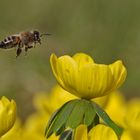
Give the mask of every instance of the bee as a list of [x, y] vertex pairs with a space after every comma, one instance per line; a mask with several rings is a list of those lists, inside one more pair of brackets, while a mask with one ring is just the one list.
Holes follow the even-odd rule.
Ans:
[[21, 53], [23, 48], [25, 49], [25, 53], [27, 53], [28, 49], [35, 48], [35, 47], [37, 43], [41, 44], [41, 37], [45, 35], [52, 35], [48, 33], [44, 34], [40, 34], [40, 32], [35, 30], [36, 31], [30, 31], [22, 32], [18, 34], [12, 35], [7, 37], [2, 41], [0, 41], [0, 47], [1, 49], [5, 49], [16, 48], [16, 57], [18, 57]]

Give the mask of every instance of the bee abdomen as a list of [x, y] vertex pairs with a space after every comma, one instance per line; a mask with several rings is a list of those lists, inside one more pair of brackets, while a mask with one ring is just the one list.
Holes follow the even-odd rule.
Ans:
[[4, 40], [0, 42], [0, 48], [4, 49], [8, 49], [14, 47], [14, 43], [13, 45], [14, 41], [15, 38], [12, 36], [5, 38]]
[[2, 42], [1, 40], [0, 44], [0, 48], [5, 49], [6, 49], [6, 45], [3, 40]]

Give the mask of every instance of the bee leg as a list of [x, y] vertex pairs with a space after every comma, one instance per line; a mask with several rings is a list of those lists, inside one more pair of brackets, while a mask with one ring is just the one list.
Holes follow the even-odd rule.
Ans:
[[25, 55], [27, 55], [27, 53], [28, 49], [33, 48], [33, 46], [25, 46]]
[[22, 50], [19, 46], [16, 53], [16, 58], [21, 54]]
[[36, 42], [34, 42], [34, 47], [33, 45], [34, 49], [36, 45]]
[[17, 44], [18, 46], [16, 53], [16, 58], [20, 55], [22, 51], [21, 46], [21, 42], [20, 42]]
[[33, 48], [33, 46], [28, 46], [28, 50], [29, 49]]
[[27, 55], [28, 47], [29, 46], [25, 46], [25, 55]]
[[28, 46], [25, 47], [25, 51], [27, 54], [28, 48]]

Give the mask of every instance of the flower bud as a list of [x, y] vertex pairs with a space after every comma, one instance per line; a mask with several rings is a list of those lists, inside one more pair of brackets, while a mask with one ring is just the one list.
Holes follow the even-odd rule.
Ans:
[[14, 100], [9, 101], [6, 97], [3, 96], [0, 101], [0, 137], [3, 135], [13, 127], [11, 126], [13, 126], [16, 119], [16, 104]]

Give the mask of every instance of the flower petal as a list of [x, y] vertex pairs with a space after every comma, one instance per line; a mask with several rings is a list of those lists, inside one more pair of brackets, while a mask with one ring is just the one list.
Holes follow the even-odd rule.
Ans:
[[76, 140], [88, 140], [87, 131], [87, 126], [85, 125], [79, 125], [76, 129], [75, 135], [74, 138]]
[[89, 140], [117, 140], [117, 135], [116, 137], [115, 133], [111, 128], [101, 124], [100, 124], [96, 126], [91, 129], [88, 136], [89, 136]]
[[57, 63], [58, 59], [56, 55], [54, 54], [52, 54], [50, 58], [50, 62], [54, 76], [55, 76], [58, 82], [61, 86], [64, 85], [63, 81], [61, 79], [58, 74], [57, 67], [58, 64]]
[[15, 104], [14, 100], [9, 101], [6, 97], [2, 97], [0, 101], [0, 137], [4, 134], [10, 129], [11, 129], [15, 121], [16, 117], [16, 102]]
[[[76, 91], [75, 86], [77, 74], [78, 67], [75, 61], [69, 56], [65, 55], [66, 56], [60, 57], [58, 58], [56, 68], [57, 73], [59, 76], [59, 81], [61, 81], [60, 85], [65, 89], [71, 92], [75, 92]], [[63, 80], [63, 84], [62, 82]]]
[[79, 68], [80, 68], [85, 65], [89, 64], [93, 64], [94, 62], [94, 61], [89, 55], [82, 53], [78, 53], [74, 55], [73, 58], [77, 63]]
[[101, 65], [95, 64], [91, 64], [93, 65], [88, 65], [80, 69], [79, 72], [77, 82], [77, 92], [80, 93], [80, 97], [89, 99], [91, 98], [103, 96], [107, 94], [106, 92], [112, 87], [112, 83], [113, 79], [112, 79], [113, 77], [110, 68], [106, 65], [99, 64]]
[[109, 65], [110, 68], [114, 77], [114, 84], [113, 89], [115, 89], [119, 87], [124, 81], [126, 77], [127, 73], [126, 69], [122, 63], [123, 62], [119, 60], [114, 63]]

